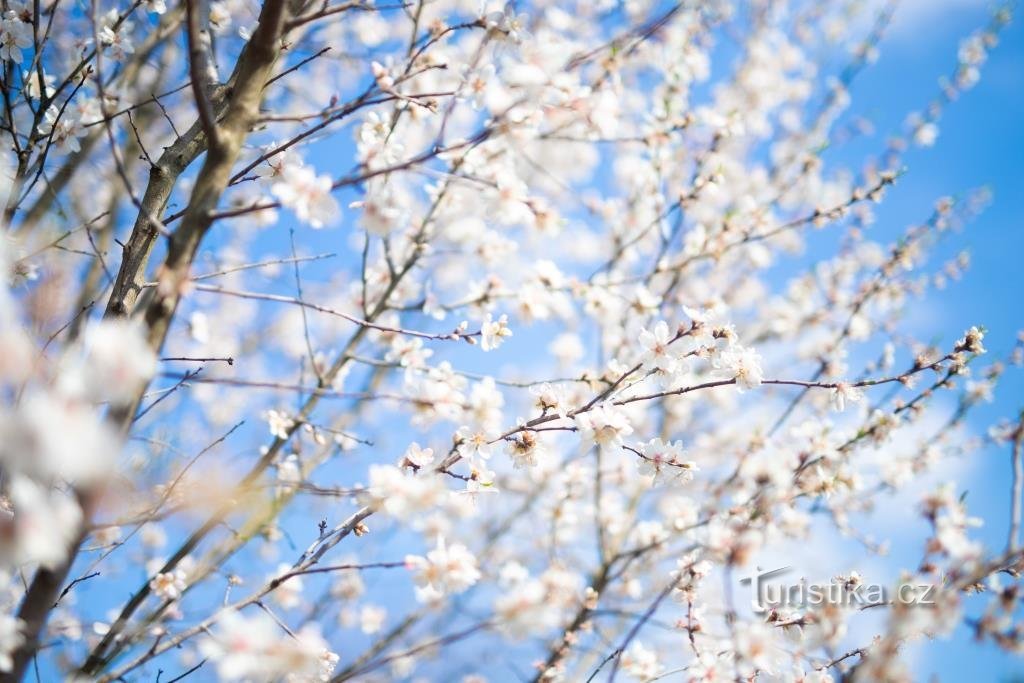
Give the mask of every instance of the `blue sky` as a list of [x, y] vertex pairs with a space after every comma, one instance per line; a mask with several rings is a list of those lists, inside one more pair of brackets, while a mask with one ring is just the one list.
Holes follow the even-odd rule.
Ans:
[[[972, 266], [964, 279], [940, 293], [933, 292], [918, 303], [911, 317], [919, 337], [929, 339], [929, 333], [955, 334], [974, 323], [988, 328], [986, 344], [991, 354], [1003, 356], [1012, 347], [1018, 330], [1024, 328], [1024, 269], [1019, 262], [1024, 251], [1024, 90], [1024, 25], [1019, 18], [1004, 31], [999, 46], [991, 53], [979, 85], [943, 112], [938, 140], [933, 148], [911, 150], [904, 158], [907, 172], [878, 209], [878, 229], [896, 233], [925, 215], [937, 196], [962, 194], [981, 185], [992, 189], [993, 200], [984, 213], [938, 249], [944, 259], [965, 248], [971, 252]], [[986, 21], [989, 2], [912, 2], [898, 14], [877, 64], [863, 73], [853, 87], [854, 109], [873, 118], [878, 132], [865, 149], [875, 148], [882, 142], [881, 131], [896, 130], [906, 112], [919, 109], [934, 94], [938, 75], [948, 73], [959, 38]], [[928, 643], [918, 655], [917, 680], [1024, 680], [1024, 663], [987, 645], [979, 650], [967, 629], [960, 627], [950, 640]], [[980, 452], [969, 478], [963, 482], [970, 512], [988, 520], [979, 534], [992, 549], [1000, 549], [1005, 541], [1009, 504], [1009, 454], [1002, 448]], [[969, 424], [979, 434], [1001, 417], [1011, 417], [1024, 406], [1024, 375], [1011, 368], [1001, 380], [994, 404], [979, 406]], [[860, 147], [842, 152], [842, 158], [852, 159]], [[899, 523], [913, 515], [895, 518]]]

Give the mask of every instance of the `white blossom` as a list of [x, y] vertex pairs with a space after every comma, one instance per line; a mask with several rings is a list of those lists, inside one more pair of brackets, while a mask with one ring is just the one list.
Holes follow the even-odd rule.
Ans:
[[640, 642], [634, 642], [621, 656], [621, 665], [624, 671], [640, 681], [646, 681], [657, 677], [662, 670], [656, 653], [646, 647]]
[[857, 403], [863, 398], [863, 392], [856, 387], [844, 382], [839, 382], [833, 390], [831, 396], [832, 406], [836, 412], [843, 412], [846, 408], [847, 402]]
[[723, 371], [736, 380], [736, 387], [740, 391], [756, 388], [761, 385], [763, 378], [763, 373], [761, 365], [761, 356], [752, 349], [738, 345], [726, 349], [721, 352], [718, 361], [718, 365]]
[[281, 439], [285, 439], [289, 438], [290, 432], [295, 426], [295, 421], [285, 413], [277, 410], [268, 410], [265, 414], [270, 434], [275, 437]]
[[150, 588], [156, 596], [162, 599], [172, 601], [179, 599], [183, 594], [187, 586], [185, 573], [179, 569], [174, 569], [168, 572], [158, 573], [150, 582]]
[[621, 446], [623, 438], [633, 433], [633, 429], [622, 409], [610, 404], [599, 404], [588, 411], [575, 416], [574, 419], [580, 430], [581, 435], [585, 440], [590, 441], [602, 447]]
[[674, 338], [670, 332], [667, 323], [663, 321], [659, 321], [651, 332], [646, 329], [641, 331], [639, 341], [644, 351], [642, 359], [645, 366], [649, 368], [667, 373], [674, 373], [679, 363], [678, 354], [670, 345]]
[[286, 678], [290, 681], [327, 681], [337, 660], [315, 628], [307, 626], [296, 633], [294, 638], [285, 635], [271, 617], [262, 612], [255, 612], [247, 616], [235, 611], [226, 611], [218, 620], [212, 633], [200, 642], [200, 652], [214, 663], [219, 677], [223, 680], [272, 681]]
[[22, 50], [32, 46], [32, 29], [30, 24], [21, 21], [14, 11], [6, 11], [0, 21], [0, 61], [12, 61], [16, 63], [21, 63], [23, 59]]
[[504, 338], [512, 336], [512, 332], [508, 326], [508, 315], [501, 315], [497, 320], [493, 320], [491, 315], [488, 314], [481, 326], [481, 342], [480, 346], [483, 351], [489, 351], [498, 348], [502, 343]]
[[25, 477], [16, 475], [11, 479], [8, 489], [13, 514], [10, 520], [0, 518], [0, 529], [4, 530], [0, 538], [0, 548], [5, 556], [16, 564], [37, 562], [44, 567], [53, 569], [65, 560], [73, 542], [77, 538], [82, 518], [82, 511], [77, 502], [66, 493], [45, 487]]
[[675, 473], [685, 481], [692, 480], [694, 472], [698, 470], [695, 461], [684, 459], [685, 452], [680, 441], [665, 443], [661, 438], [655, 438], [642, 445], [639, 450], [641, 455], [638, 461], [638, 471], [640, 475], [655, 477], [668, 469], [670, 474]]
[[88, 325], [83, 334], [82, 341], [64, 358], [65, 368], [61, 376], [61, 387], [67, 395], [99, 402], [123, 403], [130, 400], [134, 395], [154, 374], [157, 366], [156, 357], [145, 338], [142, 328], [135, 323], [123, 320], [104, 320]]
[[431, 466], [435, 460], [434, 451], [430, 448], [421, 448], [418, 443], [413, 442], [407, 449], [404, 455], [403, 462], [417, 469]]
[[413, 574], [418, 596], [424, 602], [452, 593], [460, 593], [476, 583], [481, 576], [477, 566], [476, 558], [461, 544], [447, 544], [443, 538], [438, 538], [436, 547], [423, 556], [408, 555], [405, 559], [405, 564]]
[[360, 611], [360, 628], [364, 634], [373, 634], [379, 632], [385, 623], [387, 612], [384, 608], [374, 605], [364, 605]]
[[13, 666], [12, 653], [25, 641], [22, 630], [24, 622], [12, 615], [2, 614], [0, 618], [0, 672], [10, 672]]
[[339, 217], [339, 206], [332, 194], [332, 181], [329, 175], [319, 175], [309, 166], [289, 165], [284, 166], [279, 180], [271, 186], [272, 191], [284, 207], [293, 210], [299, 219], [314, 228], [322, 228], [335, 222]]
[[[960, 191], [914, 208], [919, 192], [889, 191], [920, 163], [968, 168], [955, 145], [956, 111], [987, 67], [1005, 63], [1011, 7], [982, 12], [948, 48], [931, 91], [880, 100], [836, 72], [833, 56], [849, 48], [847, 68], [891, 80], [900, 65], [878, 59], [873, 2], [558, 2], [286, 3], [281, 16], [251, 0], [210, 0], [197, 15], [163, 0], [91, 6], [3, 0], [0, 17], [0, 605], [0, 670], [14, 678], [133, 680], [154, 674], [255, 682], [331, 681], [341, 659], [350, 678], [481, 682], [506, 675], [481, 663], [480, 646], [548, 683], [578, 678], [701, 681], [911, 680], [914, 642], [950, 632], [957, 649], [971, 638], [994, 651], [1022, 652], [1018, 505], [995, 505], [1013, 488], [1022, 432], [1013, 390], [1024, 347], [998, 316], [958, 334], [943, 324], [966, 313], [952, 289], [975, 276], [999, 312], [1013, 303], [1013, 269], [970, 274], [969, 252], [1014, 254], [1009, 234], [960, 229], [985, 217], [986, 191]], [[789, 565], [782, 587], [833, 575], [829, 587], [866, 588], [865, 555], [883, 599], [867, 613], [839, 599], [751, 611], [745, 573]], [[995, 121], [969, 128], [975, 142], [1012, 158]], [[887, 590], [919, 584], [934, 587], [934, 605], [904, 605]], [[922, 489], [955, 469], [961, 480]], [[882, 218], [921, 215], [908, 226]]]
[[98, 32], [99, 41], [106, 49], [107, 56], [116, 61], [123, 61], [126, 56], [134, 53], [134, 44], [130, 34], [134, 24], [127, 20], [121, 20], [116, 9], [111, 9], [102, 18], [102, 25]]
[[401, 468], [390, 465], [372, 465], [369, 470], [369, 485], [364, 497], [368, 504], [379, 507], [395, 519], [408, 521], [415, 515], [429, 511], [442, 503], [446, 490], [438, 479], [428, 476], [415, 476], [407, 474]]

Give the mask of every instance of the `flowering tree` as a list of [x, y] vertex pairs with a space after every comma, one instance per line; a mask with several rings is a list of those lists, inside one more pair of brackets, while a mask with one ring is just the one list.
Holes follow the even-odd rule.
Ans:
[[[934, 142], [943, 110], [974, 84], [1010, 13], [1002, 9], [964, 39], [934, 97], [855, 168], [825, 161], [824, 150], [864, 131], [847, 91], [876, 55], [895, 8], [854, 2], [548, 2], [492, 7], [465, 0], [210, 0], [103, 2], [0, 0], [0, 202], [6, 239], [0, 243], [0, 678], [111, 680], [567, 680], [901, 680], [909, 677], [902, 646], [967, 622], [981, 639], [1018, 649], [1017, 588], [1024, 421], [998, 425], [981, 439], [963, 426], [973, 406], [988, 396], [1007, 363], [984, 361], [983, 329], [919, 332], [902, 321], [909, 300], [960, 276], [967, 260], [931, 264], [928, 251], [977, 212], [985, 197], [941, 198], [892, 243], [872, 227], [873, 206], [901, 176], [904, 149]], [[877, 502], [987, 442], [1011, 450], [1013, 503], [1006, 547], [984, 548], [954, 484], [899, 499], [907, 517], [923, 514], [931, 533], [918, 540], [920, 562], [883, 577], [846, 573], [831, 583], [851, 590], [871, 578], [891, 590], [868, 606], [837, 599], [751, 611], [736, 587], [762, 554], [793, 539], [819, 544], [841, 535], [877, 554], [886, 548], [858, 525]], [[856, 621], [873, 615], [878, 632], [851, 643]], [[829, 252], [795, 258], [818, 235]], [[930, 599], [900, 600], [909, 585]]]

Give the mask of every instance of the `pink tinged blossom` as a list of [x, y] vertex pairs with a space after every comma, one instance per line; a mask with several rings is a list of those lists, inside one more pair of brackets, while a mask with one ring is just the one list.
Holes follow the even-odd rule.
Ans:
[[644, 365], [648, 368], [668, 373], [674, 373], [680, 363], [670, 345], [674, 338], [665, 321], [659, 321], [652, 330], [642, 329], [639, 338], [640, 345], [645, 350], [642, 359]]
[[180, 569], [176, 569], [163, 573], [159, 573], [150, 581], [149, 586], [153, 593], [162, 599], [172, 601], [179, 599], [183, 594], [187, 586], [185, 579], [185, 573]]
[[694, 461], [684, 459], [685, 452], [680, 441], [666, 443], [659, 438], [655, 438], [642, 445], [639, 450], [641, 454], [638, 461], [638, 470], [640, 475], [655, 477], [664, 472], [677, 475], [682, 481], [690, 481], [693, 477], [693, 473], [699, 470]]
[[640, 681], [647, 681], [656, 678], [659, 674], [661, 669], [656, 652], [646, 647], [640, 642], [635, 642], [621, 655], [621, 666], [624, 671]]

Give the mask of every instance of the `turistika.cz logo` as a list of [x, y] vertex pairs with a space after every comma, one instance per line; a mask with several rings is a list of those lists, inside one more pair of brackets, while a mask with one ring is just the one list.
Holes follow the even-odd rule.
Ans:
[[754, 611], [759, 614], [781, 609], [796, 609], [803, 610], [823, 605], [843, 606], [860, 609], [894, 603], [929, 606], [934, 604], [935, 585], [902, 582], [894, 587], [864, 582], [855, 571], [849, 576], [836, 577], [826, 583], [809, 582], [803, 576], [794, 582], [773, 581], [791, 572], [792, 567], [786, 567], [765, 571], [758, 567], [755, 574], [740, 580], [741, 585], [752, 585], [754, 594]]

